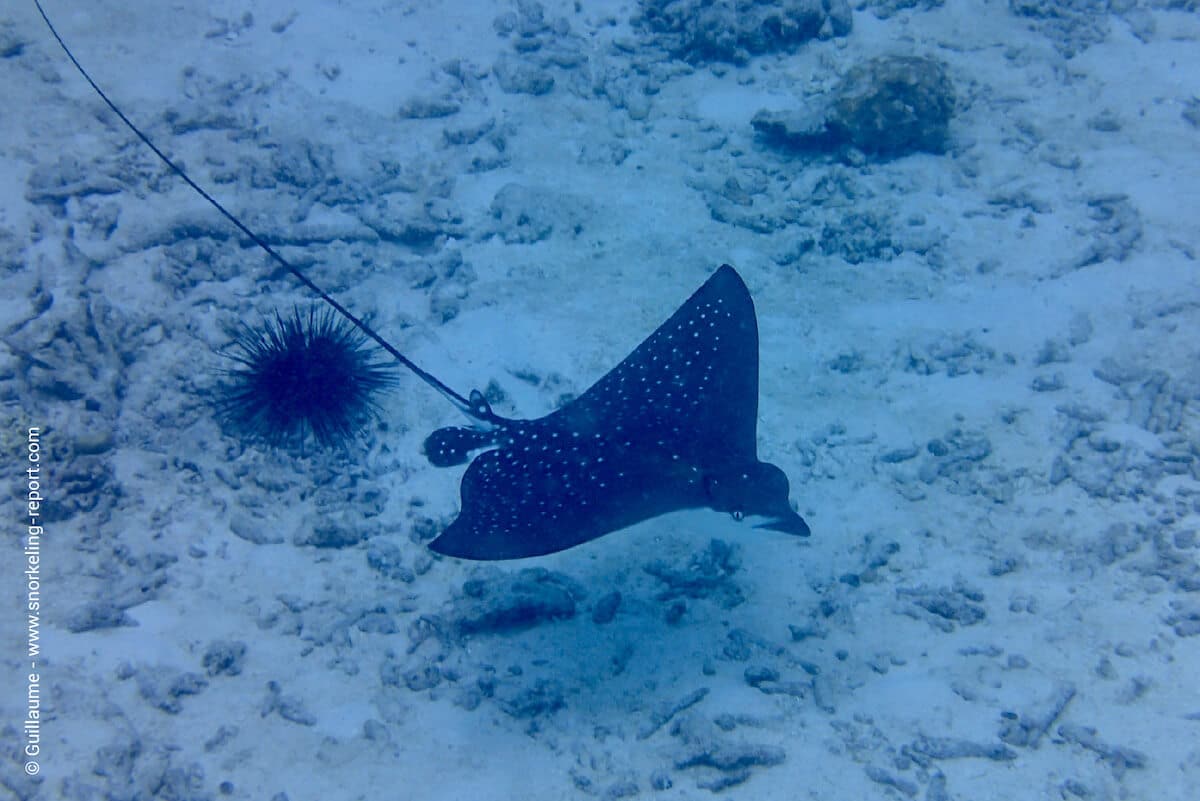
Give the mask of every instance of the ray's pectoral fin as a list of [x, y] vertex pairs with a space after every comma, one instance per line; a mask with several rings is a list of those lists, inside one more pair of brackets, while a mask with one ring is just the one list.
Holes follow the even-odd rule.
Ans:
[[[519, 443], [490, 450], [475, 457], [463, 477], [461, 487], [462, 509], [457, 519], [427, 546], [438, 554], [476, 560], [504, 560], [538, 556], [560, 551], [668, 512], [705, 505], [702, 483], [686, 471], [644, 454], [638, 461], [622, 460], [616, 453], [595, 450], [593, 445], [562, 448], [554, 444], [546, 448]], [[554, 432], [543, 429], [532, 443], [554, 438]]]
[[804, 537], [810, 536], [810, 529], [801, 516], [791, 507], [789, 499], [790, 487], [786, 474], [775, 465], [759, 461], [742, 468], [732, 468], [706, 476], [705, 487], [711, 508], [739, 517], [765, 517], [763, 522], [754, 524], [756, 528], [764, 528]]

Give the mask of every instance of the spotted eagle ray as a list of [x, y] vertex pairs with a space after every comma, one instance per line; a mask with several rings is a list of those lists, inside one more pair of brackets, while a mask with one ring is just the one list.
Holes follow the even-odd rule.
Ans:
[[747, 288], [734, 268], [724, 264], [662, 325], [617, 366], [576, 399], [551, 414], [535, 420], [506, 420], [488, 433], [464, 428], [440, 428], [426, 442], [426, 452], [435, 464], [460, 463], [469, 448], [494, 445], [472, 461], [462, 479], [460, 516], [428, 547], [442, 554], [475, 559], [511, 559], [560, 551], [645, 520], [676, 510], [707, 507], [736, 516], [761, 515], [771, 518], [762, 526], [807, 536], [809, 527], [789, 505], [789, 482], [781, 469], [757, 458], [758, 334], [754, 306]]
[[461, 482], [461, 513], [428, 547], [435, 552], [464, 559], [497, 560], [531, 557], [561, 551], [657, 516], [684, 509], [710, 508], [736, 517], [763, 516], [760, 527], [807, 537], [810, 529], [789, 503], [789, 480], [778, 466], [757, 459], [758, 333], [754, 305], [746, 285], [733, 267], [724, 264], [677, 311], [626, 358], [579, 397], [546, 416], [531, 420], [505, 418], [495, 413], [479, 391], [463, 396], [417, 365], [292, 265], [174, 163], [109, 99], [67, 47], [36, 0], [43, 19], [72, 63], [108, 107], [155, 155], [249, 239], [348, 322], [473, 419], [473, 427], [441, 427], [425, 441], [425, 454], [436, 467], [469, 463]]

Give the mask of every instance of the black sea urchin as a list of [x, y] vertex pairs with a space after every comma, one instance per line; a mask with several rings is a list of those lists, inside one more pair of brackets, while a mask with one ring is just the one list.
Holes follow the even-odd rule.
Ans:
[[352, 440], [377, 411], [375, 396], [395, 383], [392, 363], [374, 359], [363, 333], [331, 310], [311, 308], [305, 315], [296, 307], [289, 318], [277, 314], [261, 331], [243, 327], [227, 355], [238, 364], [225, 372], [226, 379], [217, 402], [218, 414], [241, 433], [278, 446], [290, 443], [301, 444], [310, 435], [322, 446], [340, 445]]

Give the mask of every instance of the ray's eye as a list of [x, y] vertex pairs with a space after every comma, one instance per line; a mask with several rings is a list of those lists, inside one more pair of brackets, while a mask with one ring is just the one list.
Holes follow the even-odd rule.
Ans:
[[731, 512], [731, 517], [736, 521], [740, 522], [744, 520], [745, 516], [744, 512], [741, 510], [735, 510]]

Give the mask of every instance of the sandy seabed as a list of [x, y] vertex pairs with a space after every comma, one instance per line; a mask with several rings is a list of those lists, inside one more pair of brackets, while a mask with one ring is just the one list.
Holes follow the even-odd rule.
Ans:
[[[3, 731], [0, 794], [9, 799], [489, 799], [660, 798], [1188, 799], [1200, 776], [1200, 415], [1200, 291], [1195, 258], [1200, 242], [1200, 22], [1191, 3], [994, 2], [806, 4], [821, 26], [808, 40], [772, 46], [710, 20], [697, 2], [213, 4], [51, 1], [46, 9], [79, 59], [133, 120], [237, 216], [418, 363], [460, 391], [489, 390], [500, 413], [535, 418], [588, 387], [634, 348], [722, 263], [735, 264], [755, 298], [761, 335], [759, 455], [783, 468], [813, 536], [798, 540], [700, 509], [664, 516], [549, 557], [485, 565], [434, 556], [424, 545], [457, 514], [460, 470], [430, 467], [420, 445], [432, 429], [463, 422], [443, 399], [406, 373], [363, 438], [340, 452], [272, 450], [238, 436], [212, 414], [232, 325], [255, 325], [309, 297], [138, 143], [73, 70], [30, 3], [9, 4], [1, 20], [0, 393], [7, 458]], [[899, 55], [942, 65], [955, 97], [944, 147], [885, 154], [847, 145], [822, 149], [773, 140], [753, 120], [820, 109], [856, 67]], [[29, 656], [29, 429], [38, 429], [38, 656]], [[742, 3], [742, 20], [769, 13], [767, 4]]]

